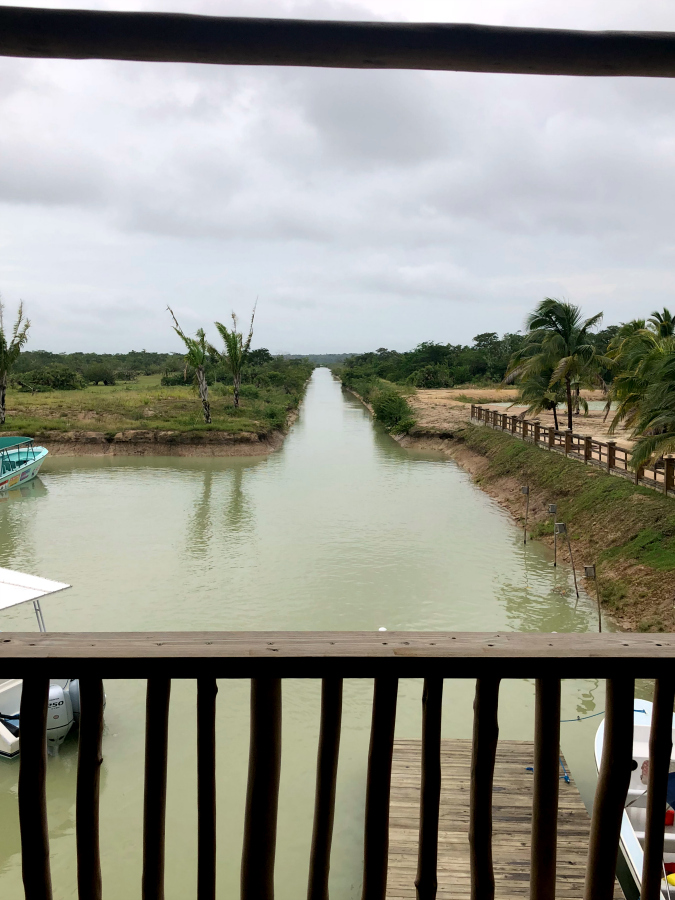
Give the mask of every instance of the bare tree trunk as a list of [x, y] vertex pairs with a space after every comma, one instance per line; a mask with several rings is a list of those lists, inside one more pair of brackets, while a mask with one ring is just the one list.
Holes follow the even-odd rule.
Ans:
[[557, 405], [553, 405], [553, 411], [555, 430], [558, 431], [559, 429], [559, 425], [557, 413]]
[[233, 375], [234, 408], [239, 408], [239, 395], [241, 383], [241, 374], [240, 372]]
[[572, 417], [573, 413], [573, 404], [571, 388], [571, 382], [569, 376], [565, 377], [566, 396], [568, 419], [568, 429], [571, 430], [573, 429], [573, 421]]
[[575, 415], [579, 415], [580, 411], [580, 385], [577, 384], [575, 388], [575, 397], [574, 404], [575, 402], [575, 407], [574, 411]]
[[208, 398], [208, 387], [203, 366], [198, 366], [196, 369], [196, 375], [198, 386], [199, 394], [203, 407], [203, 412], [206, 425], [212, 423], [210, 409], [210, 404]]
[[6, 415], [6, 401], [7, 379], [7, 372], [5, 371], [0, 378], [0, 424], [4, 424]]

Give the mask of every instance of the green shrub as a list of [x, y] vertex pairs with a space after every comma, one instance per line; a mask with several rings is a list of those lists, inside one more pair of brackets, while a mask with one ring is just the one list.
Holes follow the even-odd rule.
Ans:
[[84, 369], [83, 373], [86, 380], [96, 385], [101, 382], [105, 385], [114, 385], [116, 381], [113, 369], [107, 365], [102, 363], [94, 363]]
[[372, 399], [372, 404], [375, 416], [391, 433], [405, 433], [411, 429], [415, 423], [413, 411], [406, 399], [396, 391], [391, 389], [384, 389], [377, 392]]

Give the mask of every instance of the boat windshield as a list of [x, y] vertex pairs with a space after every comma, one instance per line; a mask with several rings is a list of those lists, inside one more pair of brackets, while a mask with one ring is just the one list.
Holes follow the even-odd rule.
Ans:
[[26, 437], [9, 436], [7, 437], [0, 437], [0, 476], [23, 466], [35, 460], [35, 448], [33, 439]]

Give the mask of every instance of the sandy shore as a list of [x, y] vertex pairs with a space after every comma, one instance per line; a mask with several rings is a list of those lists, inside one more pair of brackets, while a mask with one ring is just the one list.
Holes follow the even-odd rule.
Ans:
[[[476, 389], [466, 388], [419, 390], [408, 399], [415, 411], [418, 431], [441, 432], [449, 431], [469, 421], [471, 402], [480, 403], [486, 408], [518, 416], [526, 408], [522, 406], [505, 407], [496, 403], [513, 403], [518, 397], [517, 389], [497, 388], [491, 389]], [[587, 416], [582, 413], [573, 418], [573, 432], [582, 435], [589, 435], [601, 441], [615, 440], [619, 446], [631, 447], [633, 442], [629, 439], [625, 429], [619, 428], [613, 435], [609, 434], [609, 416], [606, 422], [604, 410], [590, 410]], [[543, 426], [550, 427], [555, 425], [553, 414], [546, 412], [536, 416]], [[587, 400], [603, 401], [604, 397], [600, 391], [584, 391], [582, 395]], [[567, 426], [565, 410], [558, 410], [559, 429], [564, 430]], [[492, 400], [497, 402], [484, 402]]]

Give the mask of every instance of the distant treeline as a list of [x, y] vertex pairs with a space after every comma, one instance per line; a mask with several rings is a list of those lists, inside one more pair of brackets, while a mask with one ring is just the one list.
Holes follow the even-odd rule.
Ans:
[[[78, 390], [93, 384], [112, 385], [119, 381], [133, 381], [140, 375], [162, 375], [161, 382], [164, 386], [191, 385], [195, 374], [185, 363], [184, 354], [134, 351], [124, 354], [70, 353], [52, 353], [47, 350], [22, 351], [16, 362], [10, 379], [12, 386], [22, 391], [39, 392], [54, 390]], [[242, 375], [242, 382], [260, 387], [282, 387], [288, 394], [299, 391], [314, 367], [314, 362], [302, 357], [274, 356], [265, 348], [249, 351]], [[214, 362], [206, 366], [207, 383], [232, 384], [232, 376], [224, 362]]]
[[[521, 350], [526, 339], [524, 335], [517, 333], [506, 333], [500, 338], [497, 333], [489, 332], [475, 336], [471, 345], [459, 345], [424, 342], [406, 353], [380, 348], [376, 351], [347, 357], [342, 365], [334, 368], [348, 387], [370, 379], [379, 379], [420, 388], [435, 388], [452, 387], [466, 384], [487, 385], [499, 383], [505, 378], [512, 357]], [[620, 327], [612, 326], [590, 336], [596, 344], [599, 355], [604, 355], [606, 348]]]

